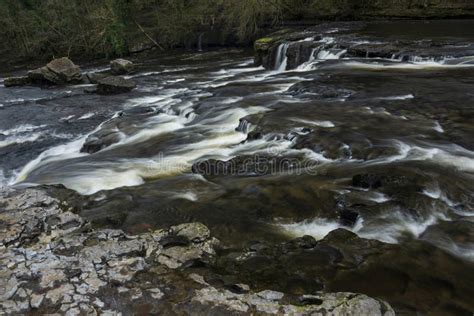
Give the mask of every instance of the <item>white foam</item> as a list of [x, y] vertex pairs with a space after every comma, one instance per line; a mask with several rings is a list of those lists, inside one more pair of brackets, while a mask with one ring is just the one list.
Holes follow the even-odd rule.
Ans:
[[378, 99], [385, 100], [404, 100], [413, 99], [416, 97], [412, 94], [406, 94], [408, 95], [393, 96], [387, 97], [382, 97]]
[[379, 192], [371, 192], [367, 194], [367, 199], [374, 202], [381, 204], [387, 202], [391, 200], [391, 198], [384, 194]]
[[443, 128], [437, 120], [436, 122], [435, 120], [433, 129], [438, 132], [440, 133], [444, 133], [445, 132]]
[[8, 137], [4, 140], [0, 140], [0, 148], [6, 147], [11, 145], [24, 143], [29, 142], [33, 142], [35, 141], [43, 135], [43, 133], [39, 132], [40, 133], [35, 133], [28, 135], [14, 136]]
[[323, 127], [326, 128], [334, 128], [335, 126], [335, 124], [333, 122], [329, 121], [309, 120], [297, 118], [291, 118], [290, 120], [301, 123], [307, 124], [313, 126]]
[[384, 221], [384, 223], [367, 224], [360, 230], [357, 233], [360, 237], [377, 240], [388, 243], [397, 243], [406, 236], [409, 236], [416, 239], [430, 226], [436, 223], [440, 217], [444, 219], [444, 217], [434, 215], [427, 218], [422, 218], [418, 219], [399, 211], [396, 211], [381, 217]]
[[339, 223], [332, 221], [324, 219], [315, 219], [311, 221], [306, 221], [298, 223], [288, 224], [283, 224], [279, 225], [283, 230], [285, 232], [293, 237], [301, 237], [307, 235], [313, 236], [316, 240], [321, 240], [332, 231], [342, 227]]
[[30, 173], [37, 168], [47, 163], [54, 161], [68, 159], [72, 158], [87, 155], [83, 153], [80, 153], [80, 149], [81, 149], [88, 135], [85, 136], [71, 142], [51, 148], [47, 150], [42, 153], [36, 158], [23, 167], [23, 168], [19, 173], [14, 182], [15, 185], [25, 180]]
[[96, 115], [96, 113], [92, 112], [88, 112], [90, 113], [87, 113], [78, 118], [78, 120], [83, 120], [88, 119]]
[[454, 207], [455, 203], [449, 199], [445, 193], [441, 190], [438, 183], [433, 183], [432, 185], [424, 188], [422, 192], [425, 196], [427, 196], [432, 199], [436, 200], [440, 200], [450, 207]]
[[[88, 136], [100, 130], [103, 125], [109, 121], [105, 121], [99, 125], [96, 129], [85, 135], [67, 143], [48, 149], [41, 153], [38, 157], [27, 163], [17, 175], [15, 179], [11, 184], [17, 184], [25, 180], [32, 171], [38, 168], [43, 165], [51, 162], [79, 157], [87, 155], [87, 154], [79, 152]], [[120, 112], [116, 112], [113, 116], [112, 119], [117, 117]]]
[[0, 134], [7, 136], [14, 135], [22, 133], [29, 132], [46, 127], [48, 125], [40, 125], [38, 126], [27, 124], [23, 125], [20, 125], [10, 129], [4, 130], [0, 130]]
[[318, 53], [317, 58], [317, 59], [322, 60], [336, 60], [342, 58], [340, 57], [348, 51], [346, 50], [337, 50], [334, 49], [330, 50], [322, 50]]
[[188, 200], [194, 202], [198, 200], [197, 194], [193, 192], [189, 191], [188, 192], [176, 193], [171, 193], [172, 198], [177, 199], [181, 199]]
[[71, 115], [69, 116], [60, 118], [60, 121], [68, 121], [75, 117], [75, 115]]
[[420, 161], [424, 160], [444, 166], [454, 168], [461, 171], [470, 172], [474, 172], [474, 152], [468, 150], [454, 145], [448, 145], [441, 147], [434, 147], [424, 148], [420, 146], [406, 144], [406, 143], [396, 140], [393, 145], [398, 148], [399, 154], [378, 160], [373, 161], [372, 163], [385, 163], [403, 160], [412, 161]]
[[103, 190], [110, 190], [121, 187], [137, 186], [143, 184], [144, 182], [143, 178], [139, 176], [136, 170], [129, 170], [119, 171], [103, 168], [98, 168], [92, 173], [87, 173], [83, 175], [73, 175], [61, 179], [61, 183], [67, 187], [85, 195], [90, 195]]

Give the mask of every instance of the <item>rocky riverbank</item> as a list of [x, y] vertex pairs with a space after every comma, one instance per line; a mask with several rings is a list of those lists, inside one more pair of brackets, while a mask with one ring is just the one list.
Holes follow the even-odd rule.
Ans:
[[0, 312], [5, 314], [64, 313], [70, 315], [86, 314], [95, 315], [107, 315], [143, 313], [207, 315], [211, 313], [258, 314], [323, 314], [352, 315], [356, 314], [385, 315], [394, 315], [392, 308], [385, 302], [361, 294], [343, 293], [314, 293], [297, 297], [272, 290], [253, 290], [248, 285], [239, 283], [225, 285], [211, 278], [207, 280], [201, 275], [193, 272], [193, 268], [211, 270], [216, 258], [216, 250], [223, 247], [206, 226], [199, 223], [188, 223], [131, 237], [120, 230], [93, 229], [89, 223], [73, 212], [68, 205], [52, 197], [41, 189], [28, 189], [23, 191], [3, 192], [0, 216], [1, 227], [0, 284]]

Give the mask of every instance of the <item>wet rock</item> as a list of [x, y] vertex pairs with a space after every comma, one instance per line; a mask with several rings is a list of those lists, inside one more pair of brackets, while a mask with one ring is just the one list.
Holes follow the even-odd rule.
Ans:
[[343, 226], [352, 227], [356, 224], [360, 216], [360, 215], [357, 211], [349, 209], [345, 209], [340, 212], [339, 221]]
[[104, 129], [88, 136], [82, 147], [80, 151], [85, 152], [91, 154], [95, 153], [103, 149], [108, 147], [113, 144], [117, 143], [123, 138], [123, 134], [117, 131]]
[[124, 78], [119, 76], [112, 76], [104, 78], [98, 81], [97, 93], [106, 95], [109, 94], [116, 94], [129, 92], [136, 88], [136, 84], [133, 80]]
[[116, 59], [110, 62], [111, 70], [112, 74], [117, 75], [123, 75], [132, 73], [135, 67], [134, 63], [128, 60], [124, 59]]
[[389, 59], [400, 53], [400, 46], [392, 44], [385, 43], [379, 44], [375, 44], [371, 43], [369, 44], [362, 44], [351, 47], [347, 49], [347, 53], [349, 56], [365, 58], [384, 58]]
[[352, 181], [353, 186], [368, 189], [375, 189], [379, 188], [383, 186], [401, 186], [405, 185], [410, 181], [406, 177], [402, 176], [392, 175], [365, 174], [364, 174], [354, 175]]
[[254, 46], [255, 56], [256, 54], [255, 61], [255, 65], [263, 65], [267, 69], [273, 68], [274, 61], [273, 56], [271, 52], [272, 48], [276, 46], [278, 42], [278, 38], [267, 37], [261, 38], [254, 42]]
[[[259, 156], [239, 156], [226, 161], [212, 159], [195, 162], [192, 167], [192, 172], [211, 177], [230, 175], [235, 176], [258, 176], [277, 173], [288, 172], [293, 172], [295, 167], [301, 164], [298, 157], [265, 156]], [[310, 168], [310, 164], [306, 165]]]
[[5, 87], [22, 86], [29, 85], [32, 83], [31, 79], [27, 76], [21, 76], [19, 77], [14, 77], [6, 78], [4, 81], [4, 85]]
[[294, 69], [305, 62], [309, 60], [314, 47], [314, 41], [300, 41], [298, 42], [290, 43], [287, 52], [287, 69]]

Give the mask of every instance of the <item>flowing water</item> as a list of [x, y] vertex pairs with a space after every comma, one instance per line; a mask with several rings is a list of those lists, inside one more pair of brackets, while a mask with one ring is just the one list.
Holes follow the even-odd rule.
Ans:
[[[139, 61], [139, 71], [132, 76], [139, 88], [132, 93], [113, 96], [88, 95], [83, 92], [84, 86], [45, 89], [33, 88], [0, 88], [0, 181], [5, 185], [18, 186], [60, 184], [81, 194], [81, 213], [95, 224], [122, 228], [133, 233], [189, 221], [200, 221], [209, 226], [215, 235], [229, 244], [242, 245], [253, 240], [281, 240], [308, 234], [320, 239], [334, 229], [345, 227], [363, 237], [395, 244], [415, 240], [431, 243], [471, 266], [474, 256], [474, 34], [472, 21], [445, 21], [441, 22], [380, 22], [352, 28], [350, 24], [327, 27], [316, 35], [302, 40], [314, 44], [307, 59], [294, 69], [287, 69], [289, 44], [284, 42], [277, 47], [274, 68], [269, 70], [254, 66], [251, 52], [235, 50], [180, 54]], [[271, 170], [218, 174], [192, 173], [193, 163], [210, 159], [224, 160], [254, 156], [264, 157]], [[81, 149], [90, 138], [99, 140], [112, 134], [114, 139], [98, 152], [88, 153]], [[358, 174], [385, 178], [383, 185], [361, 184], [352, 178]], [[370, 45], [393, 47], [389, 57], [378, 56]], [[340, 218], [345, 208], [359, 215], [350, 225]], [[285, 157], [292, 165], [283, 171], [276, 165]], [[369, 47], [364, 57], [352, 52], [365, 45]], [[457, 228], [462, 221], [463, 231]]]

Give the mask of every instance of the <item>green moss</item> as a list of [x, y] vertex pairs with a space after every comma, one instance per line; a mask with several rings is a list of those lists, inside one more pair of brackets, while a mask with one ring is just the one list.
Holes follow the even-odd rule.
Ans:
[[275, 42], [275, 39], [270, 37], [263, 37], [265, 38], [261, 38], [255, 41], [254, 45], [254, 49], [257, 51], [263, 51], [268, 50], [271, 45]]
[[274, 39], [270, 37], [263, 37], [265, 38], [261, 38], [256, 41], [256, 44], [265, 44], [270, 43], [274, 41]]

